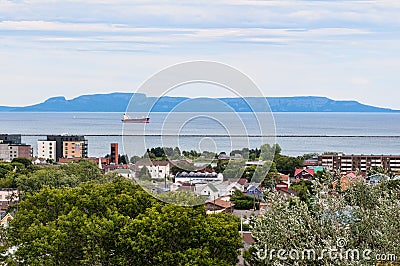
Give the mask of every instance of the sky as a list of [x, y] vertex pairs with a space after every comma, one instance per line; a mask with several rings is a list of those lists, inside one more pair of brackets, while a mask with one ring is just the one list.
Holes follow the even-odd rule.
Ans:
[[[400, 74], [400, 1], [246, 1], [242, 0], [210, 1], [134, 1], [102, 0], [71, 1], [39, 0], [0, 0], [0, 106], [21, 106], [39, 103], [50, 97], [63, 96], [69, 99], [85, 94], [119, 92], [133, 92], [149, 77], [167, 66], [191, 60], [211, 60], [231, 65], [252, 78], [265, 96], [298, 96], [307, 95], [324, 96], [338, 100], [355, 100], [371, 105], [400, 109]], [[229, 96], [226, 91], [192, 86], [171, 93], [176, 95], [194, 97], [198, 96], [219, 97]]]

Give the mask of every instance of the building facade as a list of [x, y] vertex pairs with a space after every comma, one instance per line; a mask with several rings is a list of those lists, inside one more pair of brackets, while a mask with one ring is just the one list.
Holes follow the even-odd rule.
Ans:
[[63, 141], [63, 158], [84, 158], [83, 153], [83, 149], [84, 145], [85, 145], [83, 141]]
[[48, 159], [52, 160], [56, 160], [57, 156], [56, 149], [56, 141], [39, 140], [38, 142], [37, 140], [37, 147], [38, 155], [37, 153], [38, 158], [44, 159], [48, 160]]
[[118, 158], [119, 153], [118, 148], [118, 143], [111, 143], [110, 159], [110, 163], [117, 164], [119, 163]]
[[21, 144], [21, 134], [0, 134], [0, 143], [9, 144]]
[[355, 155], [335, 154], [330, 155], [322, 155], [318, 156], [318, 164], [323, 167], [330, 170], [338, 171], [342, 173], [346, 173], [352, 171], [367, 172], [373, 167], [381, 167], [385, 169], [396, 173], [400, 173], [400, 155]]
[[0, 144], [0, 160], [8, 161], [12, 161], [15, 158], [31, 158], [32, 156], [32, 149], [30, 145], [22, 144]]
[[[80, 135], [48, 135], [46, 140], [49, 141], [54, 141], [56, 142], [56, 146], [55, 150], [56, 154], [56, 161], [60, 161], [58, 160], [63, 157], [66, 158], [71, 155], [71, 158], [79, 158], [77, 157], [76, 156], [76, 149], [78, 148], [78, 153], [81, 154], [81, 158], [87, 158], [88, 156], [88, 146], [87, 141], [84, 136]], [[66, 144], [66, 148], [70, 148], [70, 145], [74, 145], [71, 143], [79, 143], [79, 149], [78, 147], [74, 146], [73, 148], [67, 150], [71, 151], [71, 152], [65, 152], [65, 149], [64, 142], [70, 142]], [[72, 149], [73, 151], [74, 149], [74, 153], [72, 153]], [[64, 156], [66, 155], [67, 157]]]
[[151, 178], [155, 179], [166, 178], [170, 177], [170, 170], [171, 166], [169, 162], [167, 161], [151, 161], [153, 162], [147, 161], [138, 161], [135, 166], [135, 171], [137, 175], [142, 167], [147, 167], [148, 170], [151, 177]]

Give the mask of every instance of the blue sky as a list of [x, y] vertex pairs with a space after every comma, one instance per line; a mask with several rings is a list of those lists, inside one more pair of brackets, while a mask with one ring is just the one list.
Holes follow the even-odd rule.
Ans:
[[[195, 1], [116, 1], [106, 0], [68, 1], [22, 0], [16, 1], [0, 0], [0, 105], [18, 106], [37, 103], [53, 96], [61, 95], [71, 98], [84, 94], [114, 92], [112, 91], [132, 92], [145, 80], [157, 71], [170, 65], [190, 60], [209, 60], [222, 62], [234, 66], [248, 75], [255, 81], [266, 96], [318, 95], [338, 99], [357, 100], [367, 104], [400, 109], [400, 74], [400, 1]], [[188, 96], [228, 96], [225, 91], [211, 88], [198, 89], [193, 87], [179, 90], [176, 94]]]

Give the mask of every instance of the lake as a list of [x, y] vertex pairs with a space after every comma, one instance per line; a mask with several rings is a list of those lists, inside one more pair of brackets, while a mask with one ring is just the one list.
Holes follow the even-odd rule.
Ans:
[[[120, 143], [120, 151], [125, 144], [125, 153], [142, 155], [145, 148], [149, 148], [162, 145], [167, 146], [178, 146], [183, 150], [193, 149], [198, 150], [227, 151], [244, 147], [256, 148], [264, 142], [277, 142], [282, 148], [282, 153], [289, 155], [300, 155], [305, 153], [331, 151], [343, 152], [349, 154], [400, 154], [400, 114], [396, 113], [273, 113], [273, 120], [258, 121], [254, 115], [249, 113], [232, 114], [228, 113], [213, 113], [180, 114], [150, 113], [150, 124], [121, 124], [121, 113], [0, 113], [1, 128], [0, 133], [8, 133], [25, 134], [31, 136], [23, 136], [23, 142], [30, 144], [36, 149], [36, 140], [45, 138], [34, 134], [72, 134], [93, 135], [87, 137], [89, 145], [89, 156], [103, 156], [109, 152], [109, 143], [114, 142]], [[264, 124], [260, 130], [259, 123]], [[276, 133], [277, 137], [271, 137]]]

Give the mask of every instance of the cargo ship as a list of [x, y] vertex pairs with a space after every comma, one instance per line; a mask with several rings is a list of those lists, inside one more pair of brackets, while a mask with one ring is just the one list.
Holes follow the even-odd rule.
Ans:
[[126, 114], [124, 114], [122, 120], [120, 120], [124, 123], [149, 123], [150, 118], [149, 117], [135, 118], [131, 118]]

